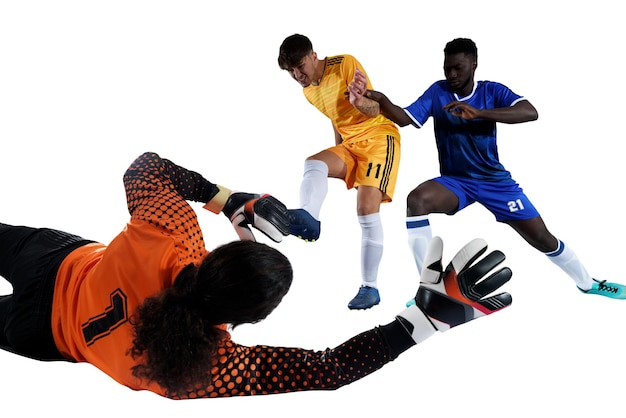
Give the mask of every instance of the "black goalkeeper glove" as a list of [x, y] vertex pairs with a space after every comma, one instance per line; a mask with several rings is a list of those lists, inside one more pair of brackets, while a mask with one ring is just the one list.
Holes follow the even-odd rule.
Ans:
[[512, 299], [510, 294], [504, 293], [488, 296], [510, 280], [512, 273], [508, 267], [503, 267], [487, 276], [491, 271], [504, 261], [505, 257], [503, 253], [497, 250], [490, 253], [482, 259], [477, 260], [487, 250], [487, 243], [482, 239], [476, 239], [470, 242], [459, 251], [443, 271], [442, 262], [443, 243], [440, 237], [433, 237], [425, 258], [424, 269], [421, 275], [421, 283], [415, 298], [409, 303], [409, 307], [399, 314], [397, 318], [409, 332], [416, 343], [423, 341], [437, 330], [444, 331], [482, 316], [488, 315], [511, 305]]
[[249, 226], [250, 225], [264, 234], [275, 242], [281, 242], [283, 237], [289, 235], [289, 222], [287, 209], [284, 204], [277, 199], [267, 194], [263, 195], [239, 192], [234, 192], [228, 198], [222, 212], [228, 217], [240, 239], [255, 241], [255, 238]]

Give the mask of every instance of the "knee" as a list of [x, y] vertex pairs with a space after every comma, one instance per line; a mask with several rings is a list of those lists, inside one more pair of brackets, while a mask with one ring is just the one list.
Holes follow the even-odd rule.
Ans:
[[369, 188], [366, 192], [362, 185], [359, 189], [357, 200], [357, 216], [364, 216], [380, 212], [380, 206], [382, 199], [383, 195], [381, 191], [377, 189]]
[[418, 216], [425, 215], [430, 213], [429, 200], [426, 195], [419, 190], [420, 189], [415, 189], [408, 194], [407, 199], [407, 216]]

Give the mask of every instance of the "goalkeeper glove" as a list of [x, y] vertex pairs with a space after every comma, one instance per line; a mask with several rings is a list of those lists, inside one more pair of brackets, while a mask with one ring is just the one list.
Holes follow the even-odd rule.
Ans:
[[285, 205], [277, 199], [267, 194], [263, 195], [239, 192], [235, 192], [230, 194], [222, 210], [222, 211], [230, 220], [237, 234], [241, 240], [248, 240], [255, 241], [255, 238], [249, 226], [250, 225], [263, 233], [275, 242], [281, 242], [283, 237], [289, 234], [289, 221]]
[[443, 243], [440, 237], [434, 237], [429, 246], [424, 262], [425, 267], [421, 275], [421, 284], [413, 301], [409, 302], [410, 306], [401, 313], [397, 317], [416, 343], [423, 341], [437, 330], [444, 331], [482, 316], [488, 315], [511, 305], [512, 299], [510, 294], [504, 293], [488, 296], [510, 280], [512, 273], [508, 267], [503, 267], [486, 277], [490, 272], [505, 260], [504, 254], [497, 250], [492, 252], [480, 260], [477, 259], [487, 250], [487, 243], [481, 239], [472, 240], [460, 250], [443, 271], [442, 262]]

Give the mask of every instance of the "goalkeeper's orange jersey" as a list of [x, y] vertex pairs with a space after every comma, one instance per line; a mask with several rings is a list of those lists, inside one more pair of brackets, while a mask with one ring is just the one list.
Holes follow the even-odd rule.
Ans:
[[[394, 123], [380, 114], [375, 119], [362, 114], [352, 106], [346, 95], [347, 87], [354, 77], [356, 67], [365, 74], [367, 74], [357, 59], [350, 55], [345, 54], [336, 56], [327, 57], [323, 75], [318, 86], [312, 84], [302, 90], [308, 101], [330, 119], [343, 139], [343, 143], [357, 142], [369, 138], [373, 135], [385, 137], [387, 134], [400, 139], [399, 130]], [[373, 89], [368, 77], [367, 89]]]
[[129, 318], [145, 299], [172, 285], [179, 272], [190, 263], [198, 264], [207, 253], [196, 215], [186, 200], [210, 203], [222, 189], [194, 172], [187, 170], [153, 153], [146, 153], [136, 159], [123, 176], [131, 219], [121, 233], [107, 246], [95, 243], [75, 249], [61, 264], [57, 276], [53, 301], [52, 326], [55, 343], [64, 356], [74, 361], [91, 363], [120, 383], [136, 390], [149, 390], [164, 396], [177, 398], [215, 397], [263, 394], [320, 389], [335, 389], [367, 375], [390, 361], [387, 345], [377, 328], [364, 332], [331, 350], [317, 351], [294, 348], [259, 346], [248, 347], [237, 344], [228, 337], [220, 346], [217, 354], [207, 369], [212, 375], [212, 385], [206, 388], [194, 388], [188, 393], [168, 393], [158, 385], [137, 379], [132, 374], [131, 368], [136, 364], [128, 352], [132, 345], [132, 329]]
[[[190, 263], [198, 264], [206, 253], [202, 234], [194, 211], [185, 199], [207, 201], [217, 193], [218, 188], [195, 173], [185, 170], [153, 154], [144, 154], [133, 163], [124, 176], [128, 207], [131, 217], [124, 230], [107, 245], [90, 244], [73, 251], [60, 266], [57, 276], [54, 295], [52, 317], [53, 333], [57, 347], [63, 355], [75, 361], [92, 363], [122, 384], [138, 389], [146, 387], [130, 374], [135, 361], [125, 352], [132, 347], [129, 317], [143, 300], [172, 285], [179, 272]], [[160, 393], [160, 388], [150, 388]]]

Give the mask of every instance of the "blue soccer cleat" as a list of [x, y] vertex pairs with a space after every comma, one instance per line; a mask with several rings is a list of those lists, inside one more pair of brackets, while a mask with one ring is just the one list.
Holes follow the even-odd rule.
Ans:
[[592, 288], [588, 290], [583, 290], [579, 288], [583, 293], [590, 294], [594, 294], [604, 296], [609, 298], [618, 299], [626, 299], [626, 286], [620, 284], [608, 282], [606, 280], [600, 281], [593, 279], [594, 281]]
[[378, 290], [375, 288], [367, 286], [361, 286], [359, 289], [358, 294], [349, 302], [348, 307], [349, 309], [358, 310], [368, 309], [376, 305], [380, 302], [380, 298]]
[[289, 227], [289, 233], [307, 242], [311, 241], [311, 242], [315, 241], [319, 238], [321, 226], [320, 221], [317, 220], [304, 209], [288, 209]]

